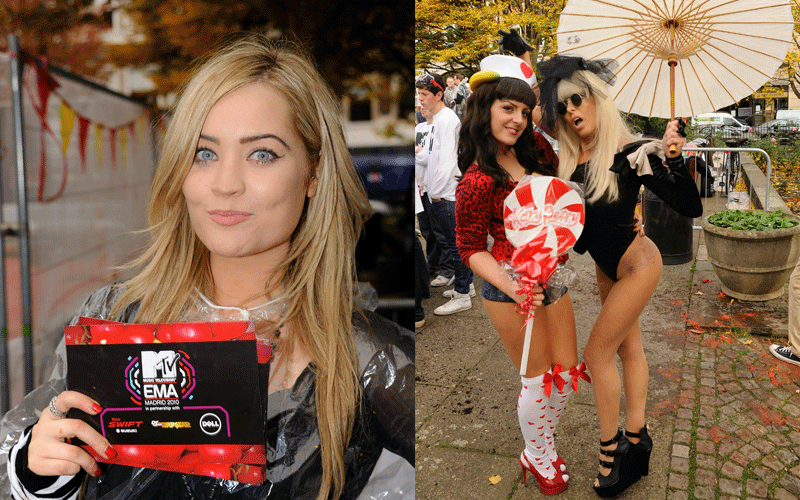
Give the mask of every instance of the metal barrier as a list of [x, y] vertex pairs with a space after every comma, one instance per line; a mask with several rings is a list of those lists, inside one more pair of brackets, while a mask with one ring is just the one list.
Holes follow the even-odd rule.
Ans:
[[63, 335], [63, 327], [90, 292], [121, 277], [112, 268], [129, 260], [145, 240], [143, 235], [132, 236], [134, 231], [146, 227], [146, 203], [155, 162], [154, 112], [141, 102], [112, 91], [20, 51], [15, 36], [9, 35], [9, 53], [0, 55], [0, 230], [0, 379], [0, 413], [5, 413], [16, 401], [46, 379], [52, 368], [52, 352]]
[[[739, 153], [748, 152], [755, 152], [762, 153], [766, 159], [767, 165], [766, 177], [767, 179], [765, 197], [765, 210], [769, 210], [769, 196], [770, 184], [769, 179], [771, 178], [772, 168], [771, 159], [764, 149], [757, 148], [737, 147], [733, 148], [727, 147], [696, 147], [688, 148], [684, 147], [684, 152], [688, 153], [693, 152], [719, 152], [728, 153], [735, 152]], [[707, 158], [706, 161], [708, 163]]]

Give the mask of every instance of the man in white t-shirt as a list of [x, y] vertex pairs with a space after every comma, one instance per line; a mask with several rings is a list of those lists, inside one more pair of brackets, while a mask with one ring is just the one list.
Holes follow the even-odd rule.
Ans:
[[425, 175], [433, 139], [432, 132], [433, 117], [429, 110], [420, 110], [423, 120], [415, 126], [415, 175], [423, 208], [423, 211], [417, 214], [417, 219], [420, 231], [426, 243], [425, 252], [429, 273], [441, 275], [440, 282], [453, 279], [455, 272], [452, 266], [452, 259], [444, 259], [441, 242], [446, 241], [437, 219], [431, 215], [432, 211], [431, 203], [427, 195], [427, 189], [425, 185]]
[[461, 260], [456, 244], [455, 223], [455, 196], [457, 181], [460, 174], [457, 164], [457, 149], [460, 121], [456, 114], [443, 103], [445, 85], [440, 76], [427, 74], [416, 82], [421, 108], [433, 115], [432, 128], [431, 132], [433, 140], [424, 177], [424, 185], [431, 203], [431, 215], [439, 222], [445, 241], [441, 242], [445, 258], [452, 262], [454, 271], [453, 279], [440, 275], [431, 282], [431, 286], [449, 285], [454, 281], [454, 289], [450, 301], [434, 310], [434, 314], [447, 315], [470, 309], [472, 305], [470, 295], [473, 291], [472, 285], [473, 273]]

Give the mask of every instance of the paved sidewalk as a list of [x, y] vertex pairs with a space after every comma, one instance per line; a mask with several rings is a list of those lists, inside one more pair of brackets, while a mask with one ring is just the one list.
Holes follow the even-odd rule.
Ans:
[[[640, 321], [650, 372], [647, 417], [654, 443], [649, 474], [620, 497], [628, 499], [769, 499], [784, 500], [800, 498], [800, 368], [777, 361], [767, 350], [772, 341], [786, 342], [787, 295], [768, 302], [739, 302], [721, 294], [720, 283], [706, 257], [701, 231], [694, 231], [695, 260], [685, 264], [664, 266], [661, 280]], [[473, 309], [450, 316], [434, 316], [432, 310], [447, 300], [440, 295], [446, 288], [433, 288], [433, 297], [425, 302], [427, 326], [417, 330], [416, 465], [417, 499], [516, 499], [544, 498], [533, 479], [525, 489], [517, 457], [524, 446], [517, 422], [515, 402], [520, 390], [520, 380], [482, 306], [480, 297], [473, 299]], [[562, 416], [555, 442], [570, 471], [570, 487], [557, 497], [569, 499], [596, 499], [591, 483], [597, 472], [599, 428], [591, 385], [582, 382]], [[571, 254], [571, 262], [580, 276], [570, 291], [575, 306], [579, 354], [600, 308], [591, 257]], [[497, 484], [490, 484], [491, 476], [500, 476]], [[480, 290], [481, 280], [476, 277], [475, 288]]]

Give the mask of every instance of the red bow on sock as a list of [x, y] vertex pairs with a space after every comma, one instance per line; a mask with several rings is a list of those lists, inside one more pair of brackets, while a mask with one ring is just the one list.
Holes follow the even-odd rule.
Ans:
[[544, 391], [548, 398], [550, 398], [551, 390], [553, 383], [559, 389], [559, 393], [562, 393], [565, 385], [565, 381], [560, 375], [562, 368], [560, 364], [556, 363], [553, 368], [552, 372], [545, 372], [543, 381], [544, 381], [543, 387]]
[[583, 362], [578, 366], [572, 367], [569, 372], [572, 377], [572, 386], [574, 391], [577, 391], [578, 387], [578, 379], [582, 378], [591, 384], [590, 376], [585, 372], [586, 368], [585, 362]]

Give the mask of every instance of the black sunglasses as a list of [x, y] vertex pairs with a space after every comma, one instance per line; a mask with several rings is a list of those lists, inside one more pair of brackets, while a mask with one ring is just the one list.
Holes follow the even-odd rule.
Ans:
[[571, 101], [574, 107], [579, 107], [582, 103], [583, 98], [580, 94], [574, 93], [576, 94], [571, 95], [569, 99], [562, 101], [557, 103], [557, 112], [561, 115], [565, 115], [567, 111], [567, 101]]

